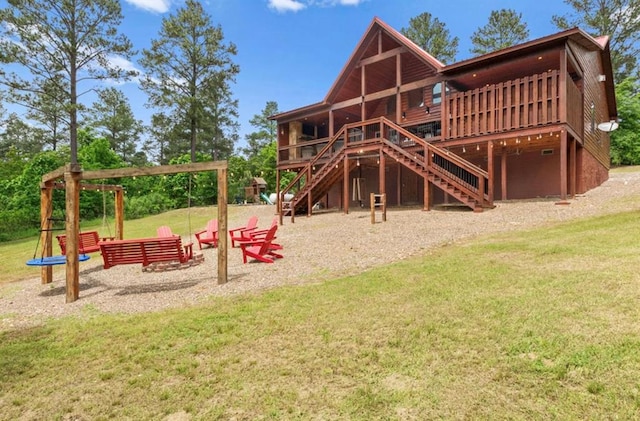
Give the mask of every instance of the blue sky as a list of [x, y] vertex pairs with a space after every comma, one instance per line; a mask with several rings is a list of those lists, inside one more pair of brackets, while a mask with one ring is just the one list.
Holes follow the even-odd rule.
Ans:
[[[240, 128], [239, 134], [243, 141], [246, 134], [255, 131], [248, 121], [263, 109], [267, 101], [276, 101], [281, 112], [321, 101], [355, 48], [375, 15], [397, 30], [407, 27], [410, 19], [426, 11], [446, 24], [452, 36], [460, 38], [458, 60], [469, 58], [470, 38], [473, 32], [487, 23], [491, 11], [509, 7], [521, 13], [530, 31], [530, 40], [558, 32], [551, 22], [552, 14], [566, 14], [569, 10], [562, 0], [523, 0], [516, 2], [509, 0], [449, 0], [445, 2], [432, 0], [200, 0], [214, 23], [221, 26], [226, 41], [235, 43], [239, 51], [234, 61], [240, 66], [240, 73], [233, 88], [234, 96], [239, 100]], [[120, 28], [131, 40], [138, 51], [149, 47], [151, 39], [157, 38], [162, 19], [175, 11], [184, 4], [182, 0], [122, 0], [124, 20]], [[129, 98], [136, 117], [147, 123], [153, 111], [145, 107], [146, 96], [133, 81], [119, 86]], [[130, 66], [139, 68], [135, 57]]]

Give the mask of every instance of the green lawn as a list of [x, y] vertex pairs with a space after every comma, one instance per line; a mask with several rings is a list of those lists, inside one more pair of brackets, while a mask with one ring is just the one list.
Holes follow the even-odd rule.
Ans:
[[88, 317], [53, 320], [41, 327], [0, 334], [0, 419], [129, 419], [220, 420], [290, 419], [413, 420], [436, 419], [557, 419], [561, 420], [632, 419], [640, 418], [640, 241], [638, 213], [624, 213], [529, 231], [492, 236], [436, 249], [424, 256], [322, 284], [282, 288], [255, 295], [213, 299], [200, 307], [131, 316], [92, 314], [88, 308]]

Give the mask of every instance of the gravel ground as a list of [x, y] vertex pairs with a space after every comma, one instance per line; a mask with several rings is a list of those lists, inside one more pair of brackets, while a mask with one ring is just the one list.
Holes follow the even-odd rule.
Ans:
[[[511, 201], [495, 203], [497, 208], [480, 213], [455, 208], [425, 212], [419, 209], [388, 209], [386, 222], [382, 222], [378, 212], [376, 224], [371, 224], [368, 210], [356, 210], [346, 215], [338, 211], [325, 211], [311, 217], [297, 216], [294, 225], [287, 218], [277, 232], [278, 242], [284, 246], [284, 257], [271, 264], [253, 262], [243, 265], [241, 250], [232, 248], [228, 252], [228, 283], [217, 285], [217, 249], [204, 249], [204, 263], [190, 268], [162, 273], [143, 273], [140, 265], [117, 266], [106, 270], [102, 269], [102, 259], [95, 253], [90, 261], [81, 263], [80, 282], [80, 299], [73, 303], [65, 304], [64, 267], [55, 267], [54, 283], [41, 286], [39, 277], [0, 286], [0, 331], [36, 325], [51, 317], [92, 314], [97, 311], [108, 313], [138, 313], [192, 305], [208, 297], [249, 293], [279, 286], [323, 281], [341, 275], [358, 273], [370, 268], [421, 254], [432, 248], [489, 233], [525, 229], [550, 223], [588, 216], [640, 209], [640, 172], [614, 172], [603, 185], [562, 205], [552, 200]], [[243, 206], [227, 224], [231, 228], [242, 225], [250, 215], [258, 215], [259, 227], [267, 227], [275, 216], [275, 206]]]

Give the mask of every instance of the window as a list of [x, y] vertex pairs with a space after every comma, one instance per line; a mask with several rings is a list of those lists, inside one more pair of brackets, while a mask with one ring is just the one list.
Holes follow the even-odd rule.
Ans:
[[439, 82], [433, 86], [432, 97], [432, 102], [433, 104], [437, 104], [441, 103], [442, 99], [442, 94], [441, 89], [442, 91], [442, 86]]
[[[442, 83], [438, 83], [433, 86], [432, 95], [432, 104], [440, 104], [442, 101]], [[445, 85], [445, 91], [449, 93], [449, 88]]]

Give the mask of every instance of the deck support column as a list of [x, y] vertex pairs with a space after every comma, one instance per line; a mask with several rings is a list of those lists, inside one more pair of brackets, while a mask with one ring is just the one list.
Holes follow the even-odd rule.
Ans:
[[501, 188], [502, 192], [501, 197], [502, 201], [507, 200], [508, 197], [507, 192], [507, 158], [508, 156], [506, 147], [503, 147], [501, 151]]
[[379, 156], [379, 193], [382, 194], [386, 194], [386, 173], [385, 169], [386, 163], [385, 156], [382, 150], [383, 149], [380, 149]]
[[576, 193], [577, 189], [576, 190], [577, 182], [577, 164], [576, 160], [577, 154], [577, 142], [575, 138], [571, 138], [569, 154], [570, 176], [570, 192], [571, 198], [575, 198]]
[[281, 177], [280, 170], [276, 170], [276, 211], [279, 216], [279, 225], [283, 225], [282, 203], [280, 184]]
[[82, 172], [78, 164], [69, 164], [65, 170], [64, 176], [66, 197], [66, 268], [66, 303], [75, 302], [79, 296], [79, 221], [80, 217], [79, 212], [80, 208], [79, 204], [80, 182], [82, 176]]
[[493, 141], [487, 141], [487, 168], [489, 185], [488, 188], [488, 194], [490, 203], [494, 203], [495, 181], [494, 154], [493, 151]]
[[396, 185], [397, 197], [397, 204], [400, 205], [403, 203], [401, 201], [402, 197], [402, 185], [401, 181], [402, 173], [401, 175], [402, 170], [402, 166], [399, 164], [397, 164], [397, 174], [396, 181], [397, 187]]
[[343, 167], [343, 210], [344, 214], [349, 214], [349, 166], [348, 157], [346, 154], [343, 161], [344, 162]]
[[431, 207], [431, 185], [429, 181], [428, 172], [430, 164], [429, 148], [426, 145], [424, 148], [424, 160], [427, 171], [427, 174], [423, 178], [423, 211], [430, 211]]
[[567, 200], [568, 171], [567, 167], [567, 132], [563, 129], [560, 134], [560, 200]]

